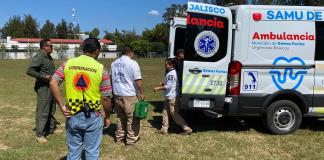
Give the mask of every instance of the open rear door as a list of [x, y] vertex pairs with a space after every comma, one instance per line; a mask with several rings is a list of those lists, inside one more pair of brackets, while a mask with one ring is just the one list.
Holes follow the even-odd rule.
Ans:
[[182, 87], [182, 108], [194, 108], [217, 109], [222, 109], [224, 102], [226, 90], [228, 67], [231, 57], [232, 25], [232, 16], [231, 12], [228, 8], [212, 5], [192, 2], [188, 2], [187, 26], [185, 48], [185, 56]]

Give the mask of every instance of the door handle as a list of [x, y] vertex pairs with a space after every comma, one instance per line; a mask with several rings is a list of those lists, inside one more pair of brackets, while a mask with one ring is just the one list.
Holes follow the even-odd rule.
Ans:
[[204, 91], [207, 92], [211, 92], [213, 90], [209, 88], [205, 88]]
[[198, 68], [193, 68], [195, 69], [189, 69], [189, 72], [193, 74], [198, 74], [202, 72], [203, 71]]

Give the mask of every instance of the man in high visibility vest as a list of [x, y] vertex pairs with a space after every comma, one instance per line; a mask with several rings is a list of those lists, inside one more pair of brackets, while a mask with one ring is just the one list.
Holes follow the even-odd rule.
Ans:
[[[86, 159], [99, 159], [99, 151], [102, 138], [103, 121], [101, 115], [101, 109], [103, 105], [105, 113], [104, 124], [107, 128], [110, 124], [111, 97], [112, 95], [110, 80], [107, 70], [97, 60], [100, 50], [100, 44], [98, 40], [94, 38], [89, 38], [84, 40], [83, 47], [83, 51], [85, 54], [69, 60], [65, 63], [63, 63], [55, 73], [50, 83], [50, 85], [56, 100], [59, 105], [62, 112], [67, 119], [66, 124], [68, 151], [67, 160], [73, 160], [80, 159], [84, 144]], [[66, 87], [66, 103], [63, 102], [60, 94], [59, 85], [65, 79]]]

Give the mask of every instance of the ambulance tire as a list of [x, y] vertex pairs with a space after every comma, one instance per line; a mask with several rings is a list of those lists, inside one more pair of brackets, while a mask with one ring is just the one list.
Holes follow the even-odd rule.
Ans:
[[300, 126], [302, 119], [302, 114], [297, 104], [289, 100], [278, 100], [269, 105], [265, 112], [265, 116], [263, 118], [265, 126], [271, 133], [278, 135], [282, 135], [289, 134], [293, 132], [300, 127]]

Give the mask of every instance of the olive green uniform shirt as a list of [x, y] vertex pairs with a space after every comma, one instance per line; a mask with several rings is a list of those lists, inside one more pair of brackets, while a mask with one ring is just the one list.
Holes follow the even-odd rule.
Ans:
[[30, 76], [36, 78], [35, 87], [47, 86], [49, 85], [49, 81], [46, 80], [42, 77], [45, 77], [47, 75], [53, 75], [55, 71], [55, 68], [53, 60], [51, 56], [52, 55], [47, 55], [41, 51], [39, 51], [34, 57], [33, 55], [32, 61], [30, 65], [27, 69], [27, 71], [26, 73]]

